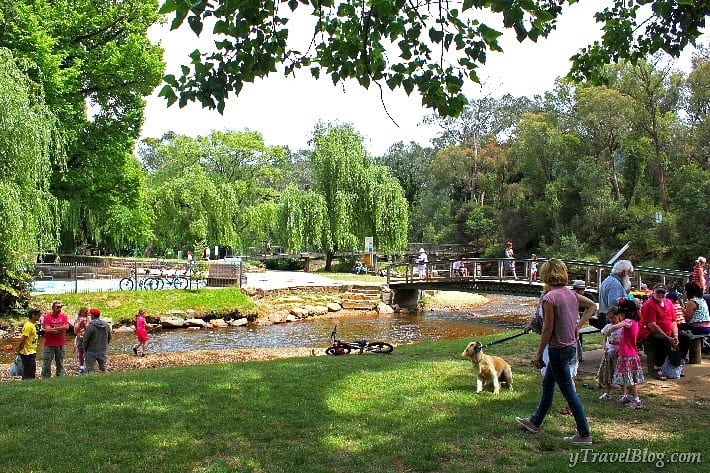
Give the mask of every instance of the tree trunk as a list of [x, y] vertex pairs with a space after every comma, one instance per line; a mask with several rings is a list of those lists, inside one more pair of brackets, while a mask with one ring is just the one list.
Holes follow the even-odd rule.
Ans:
[[334, 256], [334, 252], [330, 251], [326, 252], [326, 258], [325, 271], [330, 272], [332, 267], [332, 263]]

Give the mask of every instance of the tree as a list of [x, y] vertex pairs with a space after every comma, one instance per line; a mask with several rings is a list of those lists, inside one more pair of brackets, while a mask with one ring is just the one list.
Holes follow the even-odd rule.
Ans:
[[609, 174], [615, 198], [621, 201], [621, 193], [616, 163], [622, 139], [630, 131], [634, 113], [634, 104], [632, 99], [616, 90], [603, 87], [596, 87], [578, 88], [575, 115], [578, 124], [577, 129], [578, 133], [590, 143], [590, 148], [597, 159], [603, 161], [608, 166]]
[[652, 161], [649, 169], [655, 171], [649, 178], [657, 189], [657, 198], [662, 209], [666, 210], [668, 197], [666, 178], [669, 166], [668, 149], [667, 143], [670, 142], [675, 126], [679, 121], [677, 114], [681, 96], [681, 89], [685, 81], [683, 74], [673, 71], [670, 66], [659, 67], [655, 64], [642, 61], [635, 64], [621, 64], [615, 67], [608, 67], [609, 80], [620, 92], [633, 98], [634, 104], [633, 124], [639, 134], [648, 138], [652, 145]]
[[28, 70], [28, 75], [44, 89], [46, 103], [58, 119], [60, 133], [64, 141], [67, 157], [65, 161], [53, 163], [53, 172], [50, 176], [52, 193], [62, 201], [62, 212], [69, 222], [80, 226], [69, 228], [64, 224], [62, 231], [65, 249], [73, 250], [77, 242], [92, 240], [107, 233], [102, 227], [111, 215], [126, 214], [140, 208], [140, 182], [136, 173], [129, 171], [137, 166], [132, 151], [143, 121], [144, 97], [149, 96], [160, 81], [164, 70], [161, 47], [149, 43], [147, 29], [159, 20], [157, 0], [128, 0], [108, 2], [104, 0], [53, 1], [49, 0], [16, 0], [0, 3], [0, 45], [11, 49], [14, 55], [33, 65]]
[[698, 163], [706, 167], [710, 167], [710, 119], [708, 119], [710, 110], [710, 48], [703, 48], [700, 53], [693, 58], [693, 70], [688, 77], [687, 86], [689, 90], [689, 98], [686, 110], [690, 118], [692, 142], [692, 155]]
[[414, 204], [423, 188], [429, 180], [428, 173], [429, 166], [432, 160], [433, 152], [432, 148], [425, 148], [414, 142], [410, 142], [407, 146], [403, 142], [399, 142], [392, 145], [383, 156], [376, 158], [377, 162], [387, 167], [392, 175], [397, 178], [405, 193], [405, 197], [409, 203], [410, 207]]
[[326, 253], [326, 270], [331, 270], [334, 253], [362, 248], [365, 237], [371, 236], [378, 251], [389, 252], [399, 251], [406, 247], [409, 210], [403, 189], [386, 167], [377, 165], [365, 153], [361, 138], [350, 125], [327, 125], [318, 123], [311, 141], [314, 149], [309, 153], [314, 186], [312, 190], [298, 190], [292, 186], [284, 194], [278, 213], [279, 227], [283, 233], [287, 248], [294, 250], [315, 247]]
[[[478, 83], [477, 69], [485, 63], [488, 51], [503, 51], [498, 41], [502, 33], [482, 20], [484, 11], [489, 11], [507, 27], [513, 29], [519, 41], [543, 39], [552, 31], [565, 6], [578, 0], [532, 1], [489, 0], [466, 0], [459, 2], [384, 0], [366, 2], [362, 0], [333, 1], [293, 0], [279, 2], [187, 0], [165, 0], [159, 12], [173, 14], [172, 28], [177, 28], [186, 21], [195, 34], [200, 35], [208, 22], [213, 34], [217, 36], [214, 51], [206, 53], [196, 50], [190, 53], [190, 64], [183, 67], [181, 76], [167, 75], [161, 94], [171, 104], [177, 101], [181, 107], [197, 99], [203, 106], [223, 111], [226, 98], [232, 93], [239, 95], [244, 84], [277, 71], [277, 65], [283, 64], [285, 75], [306, 67], [315, 78], [328, 73], [335, 85], [353, 78], [366, 88], [373, 84], [391, 89], [402, 88], [409, 94], [416, 89], [424, 105], [446, 116], [457, 116], [468, 102], [461, 89], [467, 79]], [[676, 57], [688, 43], [699, 37], [708, 11], [708, 1], [686, 0], [614, 0], [613, 6], [597, 14], [597, 21], [605, 23], [603, 42], [584, 50], [575, 57], [575, 75], [592, 76], [600, 64], [619, 58], [637, 59], [661, 49]], [[313, 26], [311, 41], [305, 52], [289, 42], [290, 26], [300, 12]], [[645, 12], [640, 6], [651, 2], [652, 14], [649, 18], [636, 19]]]
[[49, 191], [49, 180], [52, 162], [63, 162], [62, 149], [58, 141], [57, 120], [45, 104], [42, 89], [17, 67], [15, 59], [9, 50], [0, 47], [0, 141], [0, 214], [2, 221], [0, 228], [0, 311], [14, 306], [23, 295], [18, 290], [26, 265], [33, 262], [33, 253], [54, 247], [58, 239], [57, 202]]

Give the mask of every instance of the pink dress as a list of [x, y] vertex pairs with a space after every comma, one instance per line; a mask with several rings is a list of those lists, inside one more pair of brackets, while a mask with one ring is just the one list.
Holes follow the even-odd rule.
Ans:
[[145, 317], [141, 316], [136, 316], [136, 328], [135, 333], [137, 338], [140, 343], [146, 342], [148, 340], [148, 336], [146, 322]]
[[619, 343], [618, 354], [618, 359], [614, 370], [613, 383], [622, 386], [628, 386], [638, 384], [644, 381], [643, 370], [636, 346], [639, 330], [639, 325], [637, 321], [630, 319], [625, 319]]

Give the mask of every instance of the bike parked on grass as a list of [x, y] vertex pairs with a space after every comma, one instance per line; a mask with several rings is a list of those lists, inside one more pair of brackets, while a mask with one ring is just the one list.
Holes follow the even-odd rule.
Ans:
[[392, 352], [394, 347], [389, 343], [378, 341], [371, 342], [367, 340], [344, 341], [336, 339], [337, 333], [337, 324], [333, 330], [330, 337], [331, 341], [331, 346], [326, 349], [325, 353], [328, 355], [335, 355], [333, 356], [349, 354], [351, 351], [356, 350], [361, 354], [365, 352], [383, 354]]

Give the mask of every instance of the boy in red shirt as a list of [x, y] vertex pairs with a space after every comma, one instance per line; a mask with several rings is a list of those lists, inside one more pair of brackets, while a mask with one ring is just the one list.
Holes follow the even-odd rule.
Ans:
[[42, 325], [44, 332], [44, 344], [42, 370], [41, 374], [42, 378], [51, 378], [51, 364], [54, 359], [56, 368], [55, 376], [64, 376], [64, 370], [63, 362], [64, 358], [65, 333], [69, 327], [69, 322], [67, 316], [62, 311], [63, 304], [56, 299], [52, 304], [52, 308], [51, 312], [44, 315]]

